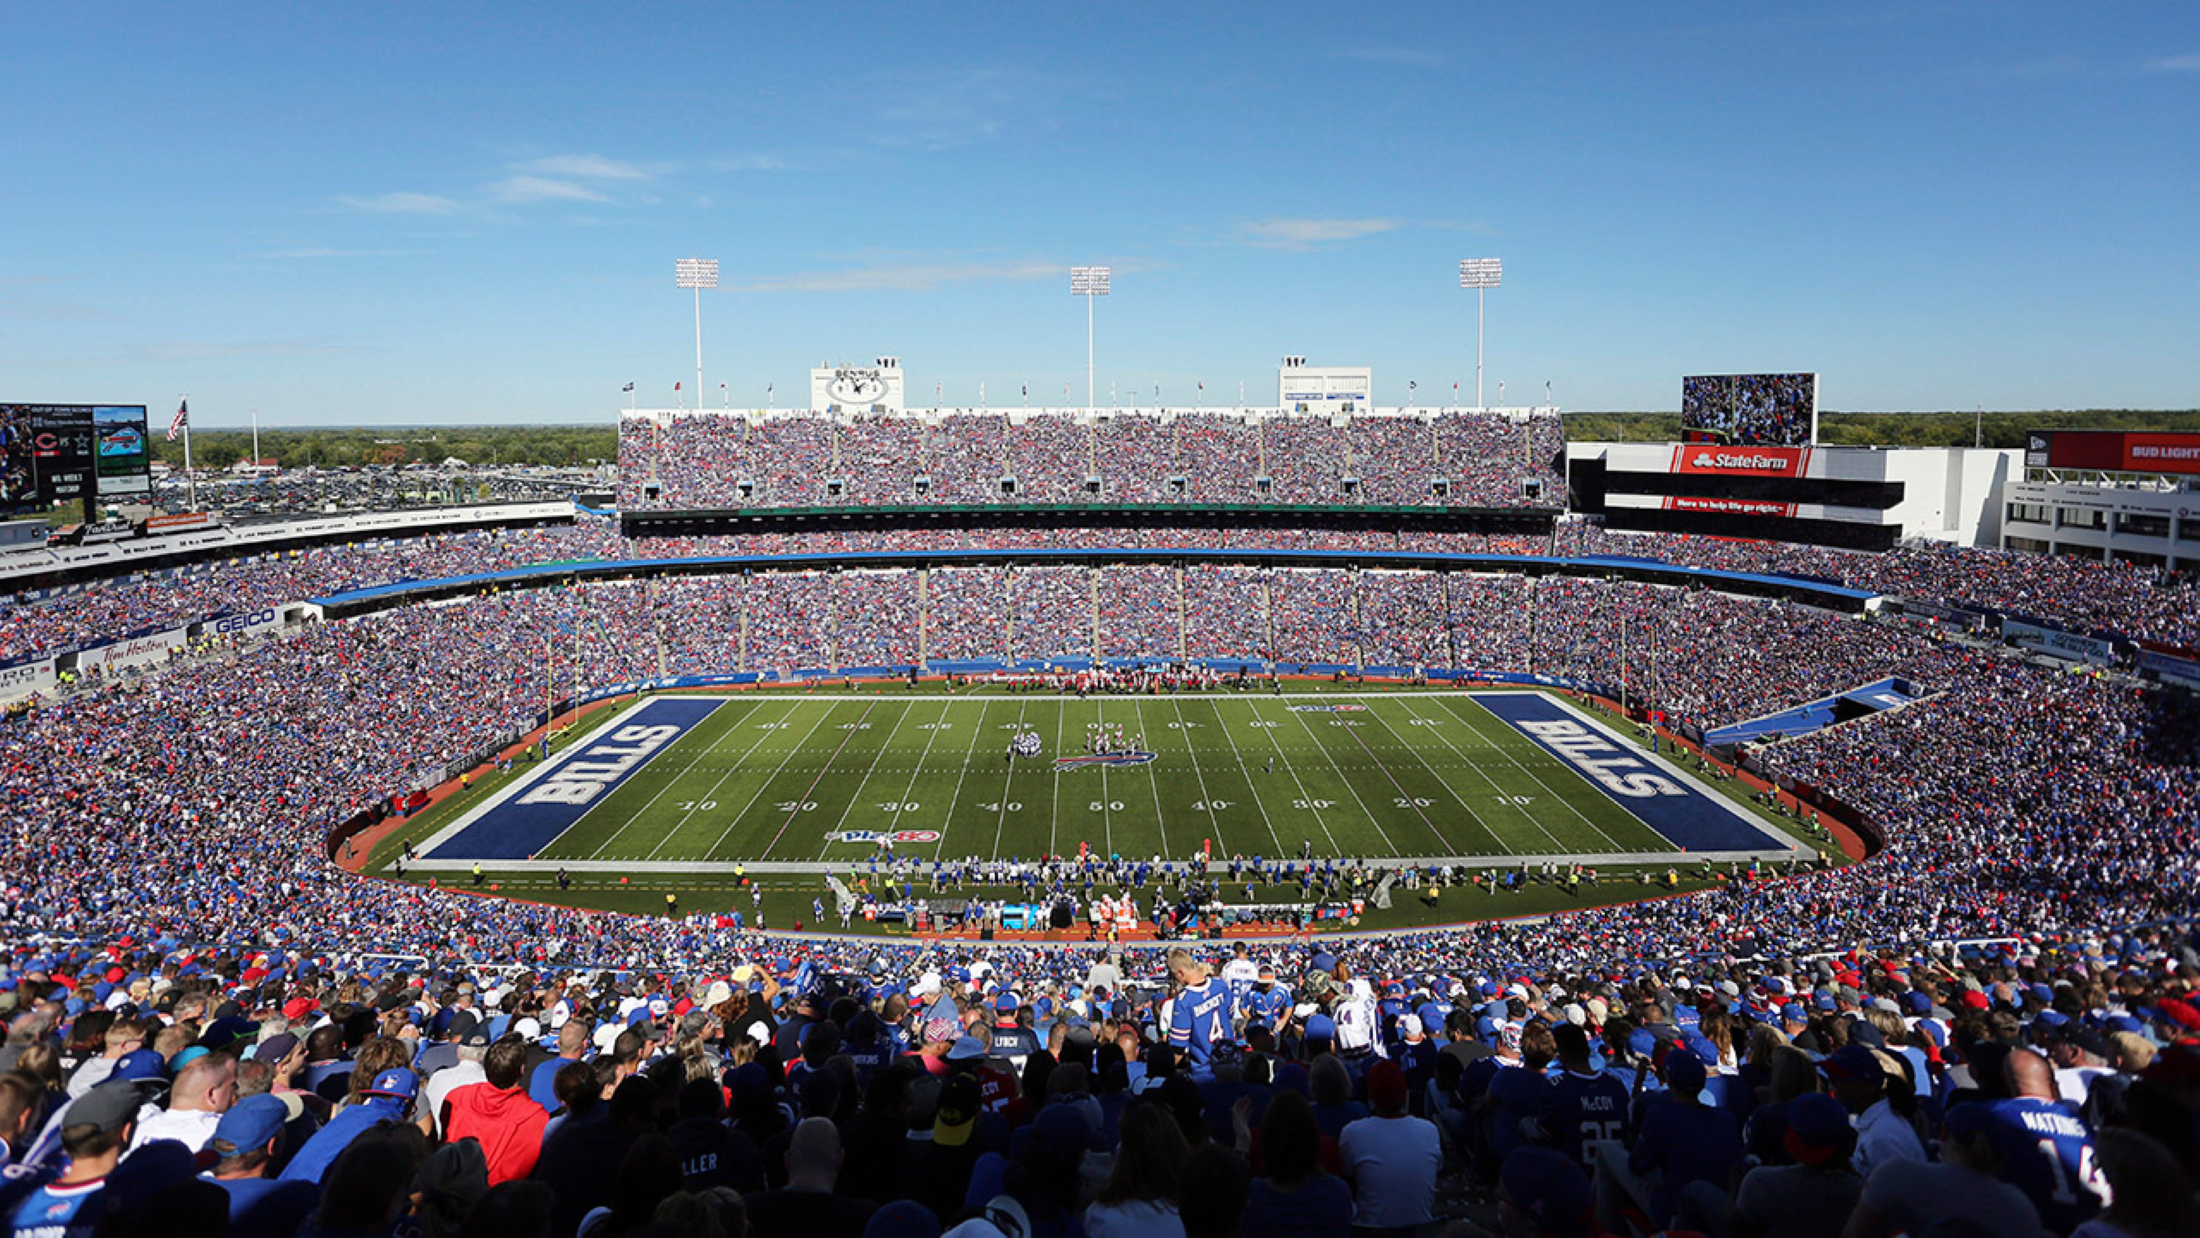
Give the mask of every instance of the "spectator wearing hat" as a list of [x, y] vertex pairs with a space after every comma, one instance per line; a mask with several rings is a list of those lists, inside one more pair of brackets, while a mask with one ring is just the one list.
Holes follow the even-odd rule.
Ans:
[[144, 1017], [116, 1018], [103, 1033], [103, 1052], [98, 1056], [84, 1061], [69, 1077], [66, 1088], [67, 1096], [72, 1099], [79, 1097], [110, 1076], [117, 1061], [128, 1053], [146, 1048], [146, 1041], [152, 1030], [152, 1020]]
[[317, 1205], [320, 1193], [317, 1184], [300, 1181], [279, 1181], [268, 1176], [289, 1115], [289, 1108], [276, 1096], [264, 1094], [242, 1098], [224, 1114], [209, 1143], [218, 1159], [205, 1176], [228, 1194], [230, 1238], [288, 1238]]
[[486, 1160], [489, 1186], [526, 1177], [540, 1154], [548, 1114], [529, 1097], [524, 1087], [526, 1047], [524, 1040], [508, 1036], [491, 1045], [483, 1059], [484, 1081], [449, 1092], [440, 1124], [452, 1143], [471, 1137], [479, 1142]]
[[979, 1135], [980, 1121], [985, 1116], [977, 1079], [969, 1074], [950, 1075], [940, 1086], [929, 1139], [911, 1141], [903, 1158], [901, 1195], [923, 1202], [943, 1223], [953, 1219], [961, 1209], [979, 1156], [990, 1149]]
[[1337, 1139], [1346, 1177], [1354, 1189], [1354, 1232], [1408, 1232], [1431, 1221], [1437, 1179], [1443, 1160], [1440, 1134], [1433, 1123], [1408, 1113], [1409, 1090], [1404, 1072], [1395, 1061], [1377, 1062], [1368, 1074], [1368, 1101], [1372, 1115], [1347, 1124]]
[[2043, 1233], [2040, 1216], [2024, 1192], [1998, 1178], [2002, 1155], [2001, 1126], [1984, 1104], [1968, 1103], [1951, 1107], [1944, 1122], [1940, 1163], [1904, 1158], [1883, 1163], [1867, 1176], [1863, 1193], [1844, 1234], [1849, 1238], [1891, 1238], [1896, 1234], [1969, 1233], [2017, 1236]]
[[409, 1068], [394, 1068], [377, 1074], [361, 1094], [361, 1101], [340, 1111], [318, 1132], [302, 1146], [282, 1172], [282, 1180], [321, 1183], [340, 1154], [362, 1134], [384, 1122], [405, 1123], [418, 1093], [418, 1080]]
[[1021, 1075], [1031, 1055], [1040, 1051], [1042, 1047], [1035, 1032], [1023, 1022], [1025, 1008], [1017, 994], [1005, 988], [993, 999], [994, 1019], [990, 1037], [990, 1053], [993, 1057], [1006, 1060], [1017, 1074]]
[[1552, 1034], [1562, 1072], [1550, 1083], [1538, 1121], [1543, 1139], [1585, 1169], [1592, 1163], [1590, 1149], [1597, 1144], [1625, 1142], [1631, 1096], [1626, 1085], [1594, 1064], [1586, 1029], [1570, 1023], [1556, 1028]]
[[59, 1142], [68, 1163], [56, 1177], [31, 1191], [11, 1215], [12, 1233], [19, 1238], [74, 1238], [93, 1234], [104, 1217], [117, 1209], [119, 1200], [109, 1193], [109, 1176], [114, 1172], [138, 1122], [140, 1099], [137, 1087], [120, 1081], [97, 1086], [71, 1104], [60, 1119]]
[[2094, 1080], [2114, 1073], [2108, 1063], [2113, 1051], [2106, 1037], [2101, 1031], [2072, 1019], [2061, 1030], [2049, 1051], [2055, 1070], [2055, 1080], [2060, 1099], [2073, 1107], [2084, 1107], [2090, 1087]]
[[211, 1140], [221, 1117], [236, 1100], [236, 1060], [225, 1055], [206, 1055], [196, 1058], [178, 1072], [164, 1110], [149, 1106], [140, 1116], [131, 1146], [132, 1151], [155, 1140], [170, 1139], [182, 1143], [195, 1154]]
[[1858, 1135], [1854, 1158], [1856, 1168], [1868, 1181], [1878, 1168], [1896, 1160], [1925, 1161], [1924, 1148], [1912, 1123], [1895, 1110], [1888, 1095], [1889, 1075], [1884, 1057], [1861, 1043], [1850, 1043], [1819, 1063], [1831, 1086], [1832, 1095], [1852, 1117]]
[[458, 1040], [455, 1064], [431, 1073], [421, 1091], [421, 1111], [431, 1125], [430, 1134], [440, 1138], [446, 1100], [455, 1090], [482, 1082], [487, 1078], [484, 1062], [493, 1040], [485, 1023], [472, 1023]]
[[1627, 1203], [1644, 1211], [1654, 1228], [1667, 1225], [1693, 1186], [1706, 1188], [1694, 1192], [1695, 1208], [1724, 1215], [1723, 1196], [1714, 1205], [1704, 1192], [1723, 1193], [1742, 1152], [1741, 1131], [1732, 1113], [1703, 1101], [1709, 1073], [1702, 1055], [1680, 1044], [1667, 1049], [1661, 1062], [1666, 1093], [1646, 1100], [1640, 1105], [1635, 1142], [1622, 1157], [1612, 1145], [1600, 1145], [1596, 1184], [1599, 1213], [1608, 1226], [1618, 1228]]
[[1785, 1125], [1781, 1150], [1792, 1164], [1762, 1164], [1748, 1171], [1738, 1186], [1728, 1224], [1729, 1238], [1839, 1238], [1862, 1193], [1864, 1182], [1851, 1163], [1856, 1134], [1839, 1102], [1827, 1094], [1813, 1092], [1780, 1106]]

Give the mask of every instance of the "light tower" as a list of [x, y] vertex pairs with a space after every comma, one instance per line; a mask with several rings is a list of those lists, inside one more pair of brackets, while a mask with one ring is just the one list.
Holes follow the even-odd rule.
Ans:
[[1071, 294], [1086, 297], [1088, 309], [1088, 415], [1093, 411], [1094, 395], [1093, 301], [1096, 297], [1108, 295], [1110, 291], [1111, 268], [1107, 266], [1079, 266], [1070, 268]]
[[1483, 305], [1487, 289], [1501, 286], [1501, 258], [1464, 259], [1459, 263], [1460, 287], [1477, 290], [1477, 381], [1476, 404], [1477, 411], [1484, 409], [1483, 396]]
[[696, 398], [698, 411], [702, 408], [703, 390], [703, 373], [700, 322], [700, 291], [704, 289], [716, 289], [718, 285], [718, 259], [676, 259], [676, 287], [693, 290], [695, 309]]

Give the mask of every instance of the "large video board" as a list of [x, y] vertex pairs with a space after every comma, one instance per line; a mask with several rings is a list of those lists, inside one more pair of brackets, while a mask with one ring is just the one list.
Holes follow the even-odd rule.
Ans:
[[146, 411], [144, 406], [0, 404], [0, 506], [14, 508], [82, 500], [97, 493], [141, 501], [149, 495], [149, 446], [146, 441]]
[[1817, 374], [1811, 373], [1700, 376], [1683, 378], [1682, 411], [1682, 438], [1684, 442], [1715, 442], [1741, 446], [1806, 446], [1814, 443], [1817, 425]]

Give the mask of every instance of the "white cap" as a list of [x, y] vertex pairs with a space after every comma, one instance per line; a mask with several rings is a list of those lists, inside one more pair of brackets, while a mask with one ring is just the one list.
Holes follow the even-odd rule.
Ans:
[[1412, 1037], [1421, 1035], [1423, 1031], [1422, 1023], [1418, 1016], [1413, 1014], [1404, 1014], [1397, 1020], [1397, 1029], [1401, 1037]]

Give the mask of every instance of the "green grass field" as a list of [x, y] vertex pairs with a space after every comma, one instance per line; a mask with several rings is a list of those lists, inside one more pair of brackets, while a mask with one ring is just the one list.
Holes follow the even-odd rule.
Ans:
[[[635, 872], [759, 861], [848, 863], [876, 853], [875, 843], [838, 840], [851, 830], [916, 834], [895, 850], [918, 859], [1075, 854], [1082, 843], [1105, 855], [1186, 857], [1211, 841], [1214, 855], [1297, 856], [1306, 841], [1321, 856], [1665, 856], [1673, 846], [1573, 770], [1464, 695], [1396, 692], [1065, 697], [1035, 694], [948, 694], [928, 685], [918, 692], [892, 687], [861, 694], [736, 694], [604, 796], [536, 855], [534, 864]], [[1147, 765], [1056, 770], [1053, 758], [1084, 753], [1089, 725], [1115, 724], [1156, 755]], [[432, 868], [468, 859], [451, 835], [490, 803], [495, 787], [483, 787], [430, 822], [453, 827], [425, 850]], [[1019, 729], [1040, 734], [1041, 756], [1007, 760], [1008, 742]], [[1352, 712], [1309, 712], [1349, 703]]]

